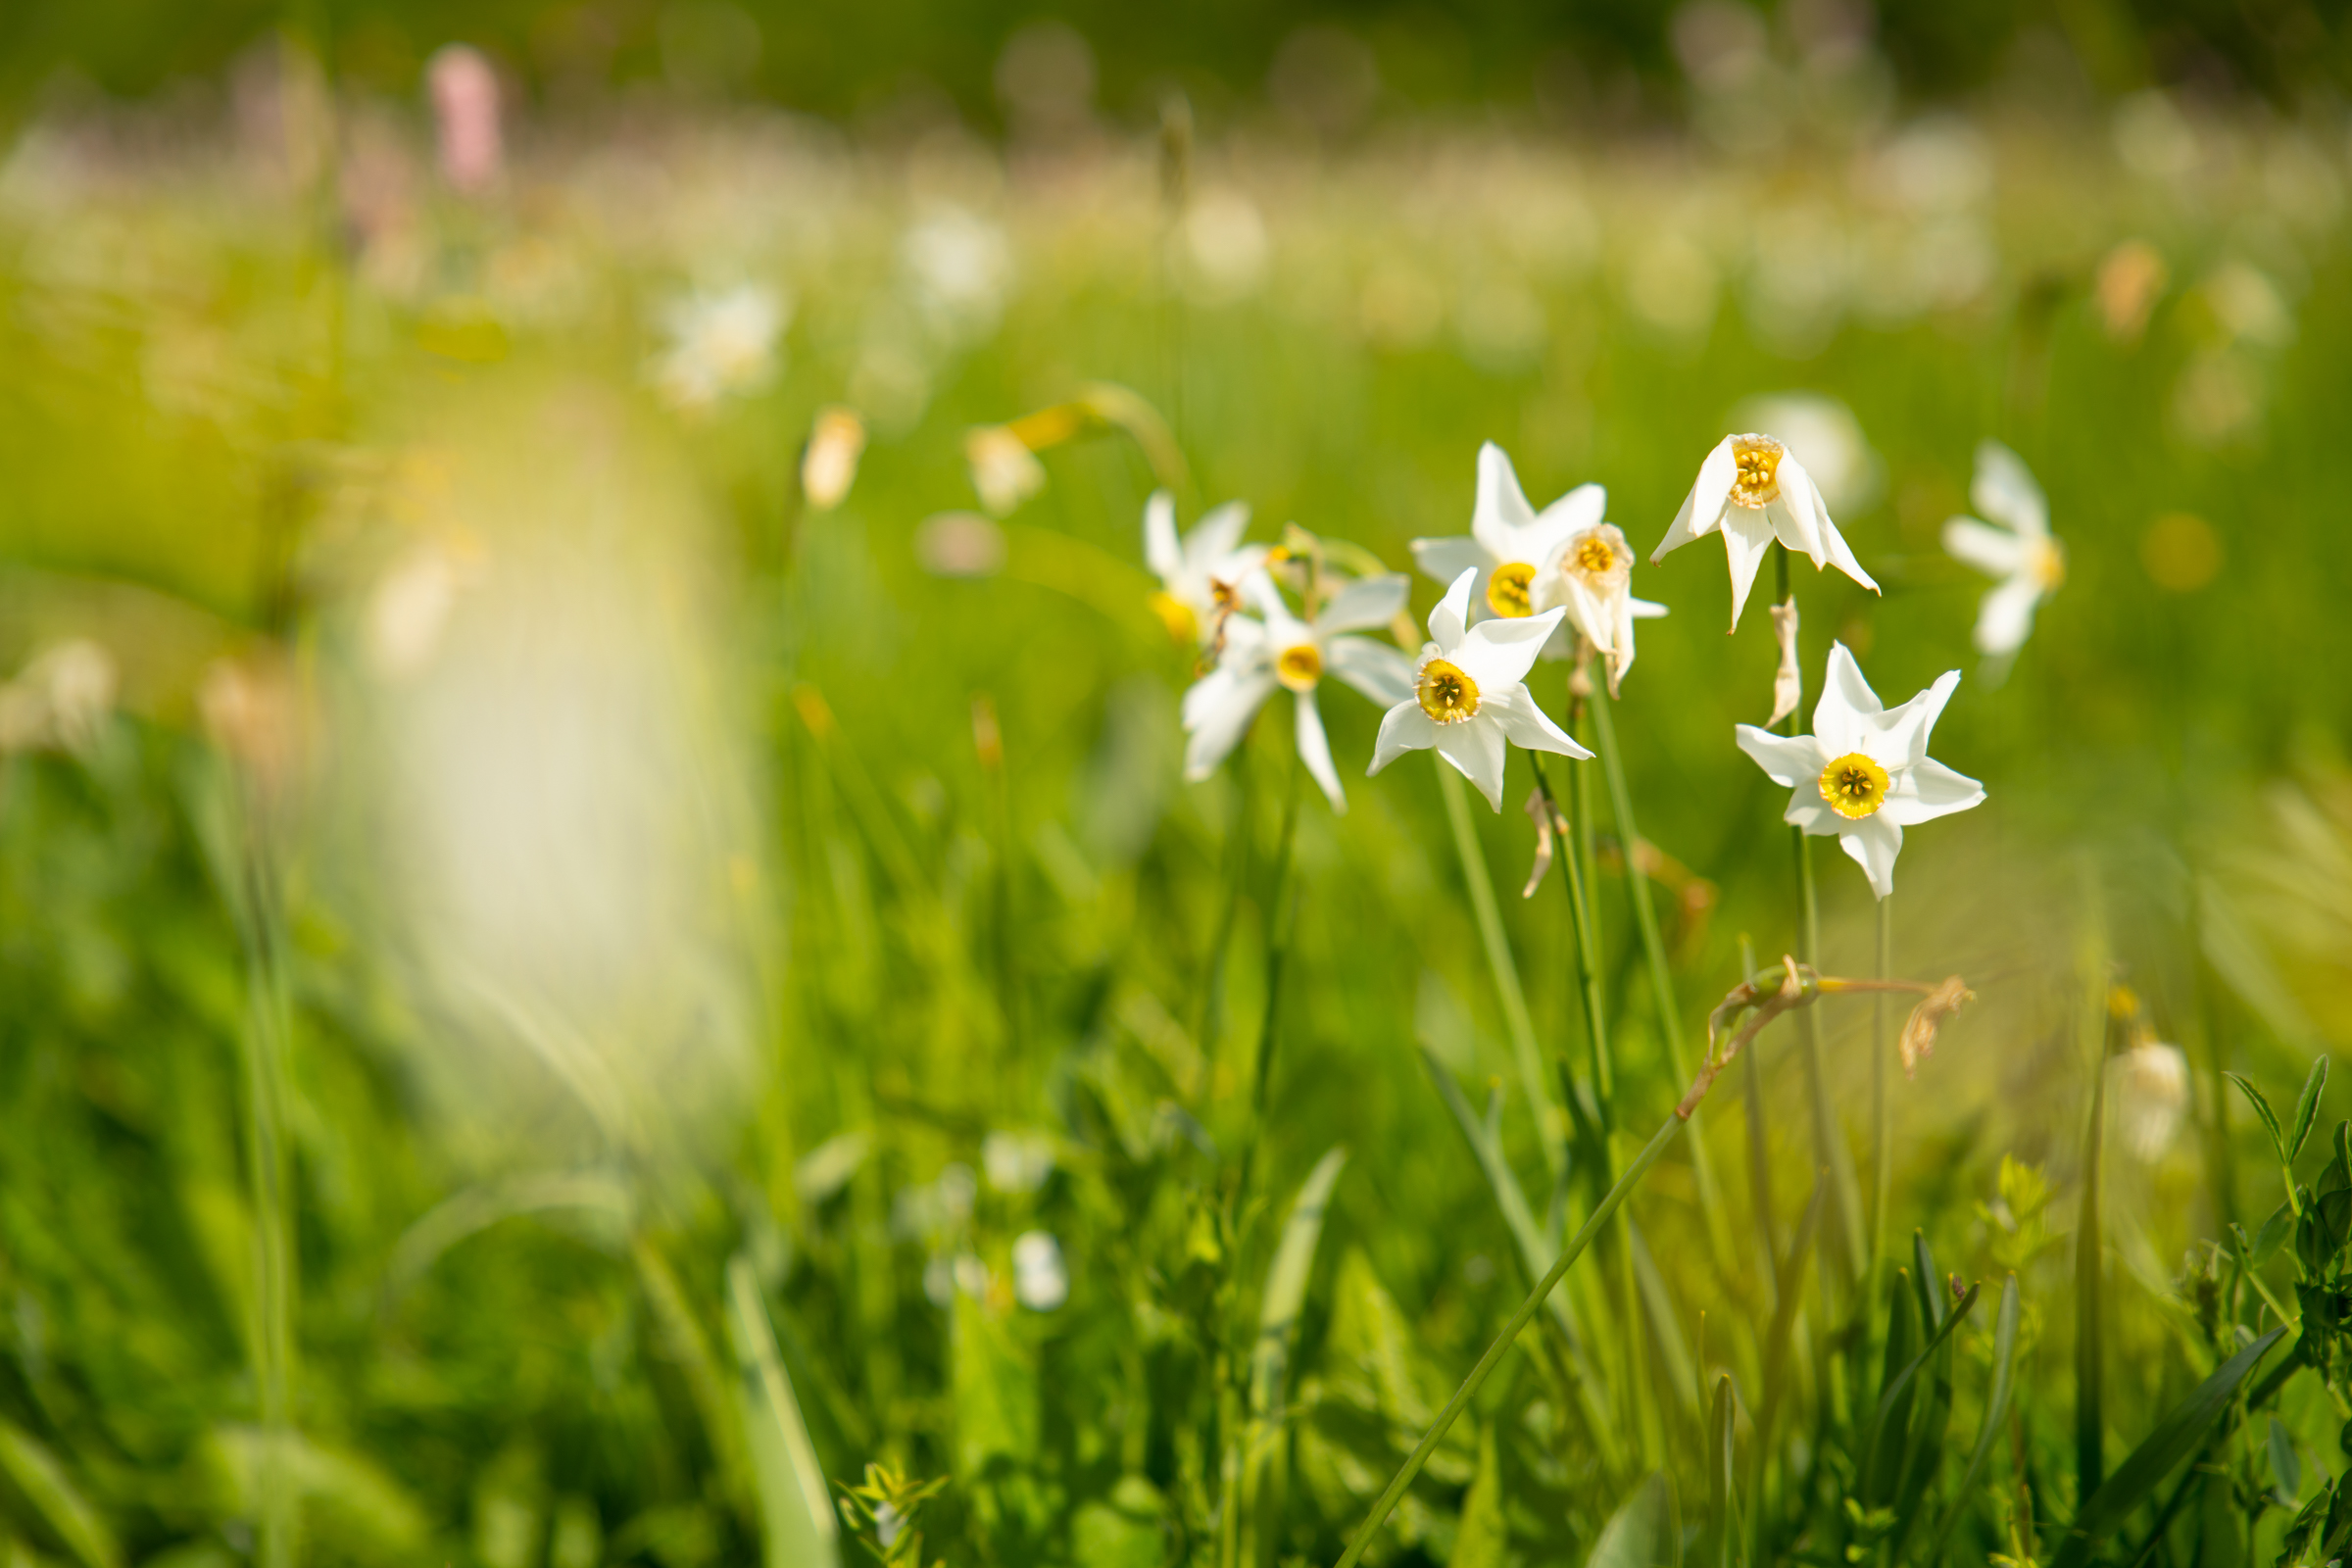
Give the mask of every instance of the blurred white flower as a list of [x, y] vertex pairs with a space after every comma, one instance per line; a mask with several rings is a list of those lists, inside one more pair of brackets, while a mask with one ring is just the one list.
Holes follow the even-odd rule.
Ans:
[[1879, 586], [1860, 565], [1831, 519], [1813, 480], [1788, 445], [1771, 435], [1751, 434], [1726, 436], [1705, 458], [1691, 492], [1651, 558], [1653, 564], [1674, 550], [1720, 528], [1726, 541], [1731, 573], [1734, 630], [1767, 547], [1776, 539], [1810, 558], [1818, 569], [1833, 564], [1875, 593]]
[[866, 437], [864, 424], [853, 410], [831, 405], [818, 413], [802, 464], [802, 489], [809, 508], [823, 513], [835, 509], [846, 498], [854, 482]]
[[397, 680], [416, 674], [431, 662], [462, 592], [479, 581], [484, 566], [477, 547], [428, 537], [407, 551], [377, 579], [368, 599], [365, 616], [366, 645], [371, 666], [379, 676]]
[[1012, 1245], [1015, 1298], [1024, 1307], [1041, 1312], [1055, 1310], [1067, 1300], [1068, 1279], [1062, 1251], [1055, 1238], [1047, 1232], [1033, 1230], [1020, 1234]]
[[1413, 671], [1414, 689], [1386, 713], [1368, 773], [1376, 773], [1406, 751], [1434, 749], [1479, 789], [1498, 812], [1506, 743], [1583, 760], [1592, 756], [1545, 715], [1522, 682], [1541, 650], [1565, 617], [1565, 610], [1555, 609], [1526, 617], [1498, 617], [1470, 628], [1466, 623], [1477, 568], [1465, 567], [1428, 616], [1431, 638]]
[[722, 290], [695, 292], [671, 301], [661, 314], [665, 346], [650, 368], [650, 379], [662, 400], [682, 412], [703, 412], [726, 397], [758, 391], [771, 380], [778, 367], [777, 344], [790, 317], [789, 305], [777, 291], [761, 284], [744, 283]]
[[1850, 409], [1838, 399], [1814, 393], [1788, 392], [1744, 399], [1733, 412], [1734, 422], [1751, 429], [1776, 431], [1789, 447], [1805, 452], [1804, 467], [1826, 507], [1836, 512], [1857, 509], [1875, 500], [1882, 481], [1882, 466]]
[[1259, 618], [1235, 613], [1226, 619], [1224, 652], [1216, 667], [1189, 688], [1182, 703], [1183, 724], [1189, 735], [1185, 775], [1190, 782], [1206, 778], [1242, 739], [1253, 717], [1278, 686], [1295, 693], [1297, 748], [1300, 759], [1336, 811], [1346, 811], [1346, 801], [1317, 706], [1316, 689], [1327, 672], [1382, 706], [1406, 699], [1411, 689], [1411, 668], [1399, 650], [1368, 638], [1346, 634], [1388, 625], [1407, 605], [1408, 582], [1401, 574], [1361, 579], [1346, 585], [1308, 621], [1293, 615], [1270, 577], [1260, 569], [1246, 581], [1241, 592]]
[[1193, 292], [1209, 302], [1229, 301], [1252, 293], [1262, 284], [1270, 262], [1271, 242], [1257, 207], [1240, 191], [1220, 189], [1203, 192], [1189, 207], [1182, 221], [1182, 237]]
[[924, 569], [937, 576], [970, 578], [993, 575], [1004, 564], [1006, 547], [1003, 528], [989, 517], [970, 512], [953, 511], [933, 514], [918, 525], [913, 542], [916, 558]]
[[1045, 468], [1029, 446], [1007, 425], [979, 426], [966, 433], [965, 452], [973, 487], [987, 510], [998, 515], [1008, 514], [1043, 488], [1048, 479]]
[[1878, 899], [1888, 897], [1904, 827], [1970, 808], [1985, 799], [1983, 786], [1927, 757], [1930, 733], [1961, 675], [1951, 670], [1898, 709], [1886, 711], [1842, 643], [1836, 643], [1830, 655], [1825, 689], [1815, 710], [1813, 734], [1787, 738], [1746, 723], [1737, 726], [1738, 743], [1776, 782], [1794, 791], [1783, 820], [1814, 836], [1838, 835], [1843, 851], [1863, 868]]
[[2116, 1109], [2116, 1124], [2126, 1146], [2143, 1162], [2152, 1162], [2166, 1152], [2184, 1118], [2189, 1091], [2189, 1068], [2184, 1054], [2174, 1045], [2145, 1041], [2112, 1058], [2109, 1064]]
[[35, 656], [15, 678], [0, 686], [0, 753], [43, 748], [83, 754], [94, 744], [115, 708], [120, 675], [113, 656], [103, 646], [85, 638], [73, 638], [54, 645]]
[[1265, 561], [1269, 547], [1239, 542], [1250, 519], [1248, 505], [1237, 500], [1209, 510], [1180, 542], [1176, 529], [1174, 498], [1162, 488], [1147, 500], [1144, 523], [1146, 563], [1163, 584], [1152, 605], [1179, 642], [1213, 642], [1219, 620], [1236, 607], [1241, 583]]
[[2046, 499], [2023, 462], [2002, 444], [1988, 440], [1980, 444], [1971, 499], [1986, 520], [1957, 515], [1944, 523], [1943, 542], [1949, 555], [2001, 580], [1983, 600], [1973, 638], [1980, 651], [1996, 658], [2015, 654], [2030, 634], [2036, 606], [2062, 583], [2065, 573], [2064, 550], [2049, 530]]
[[983, 336], [996, 328], [1011, 273], [1011, 251], [1002, 228], [957, 205], [942, 204], [908, 229], [901, 243], [901, 262], [914, 289], [918, 310], [934, 328], [952, 336]]
[[439, 161], [444, 178], [459, 192], [469, 195], [480, 193], [498, 180], [502, 162], [499, 86], [495, 70], [482, 52], [465, 44], [450, 44], [435, 52], [427, 66], [427, 80], [435, 121]]
[[1559, 607], [1567, 611], [1567, 623], [1606, 661], [1610, 695], [1617, 696], [1623, 675], [1635, 659], [1633, 620], [1665, 616], [1667, 607], [1634, 598], [1629, 588], [1634, 555], [1620, 528], [1598, 521], [1563, 541], [1536, 576], [1531, 591], [1532, 608], [1538, 612]]
[[1026, 1194], [1038, 1190], [1052, 1174], [1055, 1161], [1054, 1143], [1049, 1138], [1033, 1132], [991, 1131], [982, 1142], [982, 1164], [990, 1187], [1008, 1194]]
[[[1477, 486], [1470, 535], [1413, 539], [1411, 549], [1418, 568], [1438, 582], [1451, 584], [1466, 570], [1474, 572], [1472, 599], [1488, 614], [1511, 618], [1528, 616], [1549, 607], [1534, 604], [1535, 582], [1569, 539], [1601, 524], [1606, 491], [1592, 482], [1575, 487], [1538, 514], [1526, 497], [1508, 456], [1494, 442], [1486, 442], [1479, 452]], [[1561, 630], [1542, 649], [1545, 658], [1566, 658], [1572, 651], [1572, 640]]]

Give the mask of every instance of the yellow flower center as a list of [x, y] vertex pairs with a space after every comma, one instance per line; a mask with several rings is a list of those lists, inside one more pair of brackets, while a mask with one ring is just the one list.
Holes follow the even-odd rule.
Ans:
[[1761, 509], [1781, 495], [1776, 472], [1787, 450], [1783, 444], [1770, 436], [1750, 434], [1734, 438], [1734, 454], [1737, 469], [1729, 499], [1731, 503], [1750, 510]]
[[2063, 583], [2066, 573], [2064, 553], [2055, 541], [2045, 539], [2038, 542], [2029, 564], [2030, 573], [2036, 586], [2044, 593], [2051, 592]]
[[1883, 805], [1890, 783], [1888, 774], [1879, 763], [1864, 754], [1852, 753], [1832, 761], [1820, 775], [1819, 788], [1824, 800], [1842, 815], [1850, 819], [1861, 819], [1874, 814]]
[[1276, 671], [1279, 682], [1295, 692], [1305, 692], [1314, 688], [1323, 672], [1323, 660], [1318, 648], [1310, 643], [1300, 643], [1284, 649], [1276, 659]]
[[1589, 578], [1601, 576], [1611, 571], [1616, 564], [1616, 555], [1610, 544], [1594, 531], [1586, 535], [1575, 546], [1571, 556], [1572, 568], [1580, 575]]
[[1468, 674], [1452, 663], [1443, 659], [1432, 659], [1423, 665], [1419, 675], [1416, 695], [1421, 708], [1436, 723], [1446, 724], [1467, 721], [1477, 712], [1480, 701], [1478, 685]]
[[1495, 567], [1486, 591], [1486, 601], [1494, 612], [1504, 617], [1526, 617], [1532, 613], [1531, 586], [1537, 567], [1525, 563], [1511, 563]]
[[1184, 645], [1198, 641], [1200, 629], [1198, 616], [1191, 608], [1167, 592], [1161, 591], [1151, 595], [1150, 606], [1166, 627], [1171, 639]]

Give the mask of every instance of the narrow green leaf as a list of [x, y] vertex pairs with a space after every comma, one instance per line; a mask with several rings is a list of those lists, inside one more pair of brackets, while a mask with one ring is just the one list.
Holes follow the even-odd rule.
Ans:
[[1706, 1568], [1733, 1568], [1737, 1536], [1737, 1500], [1734, 1441], [1736, 1418], [1736, 1401], [1731, 1377], [1723, 1373], [1715, 1385], [1708, 1426], [1709, 1533], [1704, 1561]]
[[1865, 1508], [1883, 1505], [1892, 1494], [1902, 1439], [1908, 1428], [1913, 1398], [1910, 1373], [1921, 1336], [1919, 1299], [1906, 1270], [1898, 1270], [1890, 1286], [1879, 1401], [1866, 1429], [1859, 1475], [1860, 1500]]
[[2239, 1351], [2163, 1417], [2109, 1480], [2085, 1499], [2055, 1559], [2055, 1568], [2082, 1568], [2098, 1544], [2122, 1525], [2167, 1476], [2194, 1450], [2213, 1422], [2218, 1419], [2255, 1366], [2287, 1331], [2282, 1324]]
[[2297, 1102], [2291, 1134], [2286, 1141], [2284, 1158], [2290, 1164], [2299, 1153], [2313, 1126], [2328, 1071], [2328, 1057], [2323, 1054], [2315, 1058]]
[[2259, 1269], [2266, 1265], [2292, 1232], [2294, 1217], [2288, 1205], [2282, 1202], [2262, 1225], [2246, 1254], [2245, 1262], [2250, 1269]]
[[1462, 1504], [1452, 1552], [1446, 1568], [1504, 1568], [1509, 1560], [1507, 1524], [1504, 1517], [1494, 1431], [1490, 1423], [1480, 1434], [1478, 1466]]
[[1653, 1472], [1642, 1480], [1605, 1525], [1587, 1561], [1587, 1568], [1657, 1568], [1681, 1563], [1681, 1530], [1672, 1481], [1664, 1472]]
[[752, 1264], [739, 1252], [728, 1264], [728, 1332], [739, 1369], [738, 1398], [761, 1519], [766, 1568], [828, 1568], [838, 1560], [835, 1513], [829, 1490], [783, 1362]]
[[76, 1489], [62, 1464], [44, 1445], [17, 1425], [0, 1418], [0, 1469], [46, 1525], [87, 1568], [121, 1568], [120, 1546], [100, 1514]]
[[1915, 1288], [1919, 1295], [1923, 1325], [1931, 1330], [1942, 1322], [1948, 1300], [1946, 1288], [1922, 1231], [1914, 1230], [1914, 1247]]
[[2248, 1079], [2235, 1072], [2228, 1072], [2224, 1075], [2229, 1078], [2248, 1101], [2268, 1133], [2276, 1153], [2282, 1164], [2289, 1162], [2284, 1136], [2277, 1116], [2264, 1096]]
[[2302, 1476], [2302, 1467], [2290, 1435], [2282, 1422], [2275, 1414], [2268, 1419], [2267, 1448], [2278, 1499], [2284, 1506], [2293, 1507], [2299, 1499]]
[[1953, 1531], [1974, 1496], [1977, 1483], [2005, 1419], [2013, 1386], [2015, 1352], [2020, 1319], [2020, 1293], [2016, 1276], [2012, 1273], [2004, 1282], [1994, 1329], [1991, 1376], [1979, 1434], [1952, 1502], [1945, 1513], [1926, 1559], [1930, 1564], [1940, 1563]]
[[1335, 1147], [1322, 1157], [1301, 1185], [1284, 1227], [1261, 1299], [1258, 1336], [1252, 1353], [1248, 1426], [1244, 1451], [1244, 1516], [1255, 1545], [1252, 1560], [1272, 1562], [1276, 1541], [1271, 1518], [1280, 1512], [1282, 1489], [1277, 1450], [1286, 1428], [1286, 1400], [1290, 1360], [1331, 1195], [1348, 1157], [1345, 1148]]
[[2103, 1068], [2094, 1074], [2093, 1094], [2084, 1146], [2083, 1189], [2077, 1230], [2076, 1437], [2079, 1495], [2087, 1497], [2098, 1490], [2104, 1477], [2103, 1435], [2103, 1391], [2105, 1317], [2103, 1308], [2104, 1253], [2102, 1200], [2104, 1096], [2106, 1077]]
[[[1886, 1471], [1886, 1456], [1890, 1452], [1899, 1461], [1906, 1426], [1901, 1413], [1909, 1409], [1916, 1376], [1969, 1315], [1981, 1293], [1981, 1286], [1972, 1286], [1919, 1351], [1890, 1380], [1882, 1395], [1871, 1423], [1865, 1446], [1864, 1475], [1892, 1480]], [[1882, 1493], [1865, 1484], [1865, 1504], [1875, 1504], [1892, 1490], [1890, 1484]], [[1901, 1311], [1916, 1310], [1907, 1294], [1898, 1297]]]

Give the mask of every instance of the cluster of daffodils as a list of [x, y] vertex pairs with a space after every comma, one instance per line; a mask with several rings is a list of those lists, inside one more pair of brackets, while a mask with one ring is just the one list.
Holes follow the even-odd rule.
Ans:
[[[1161, 584], [1152, 604], [1174, 637], [1199, 652], [1199, 675], [1182, 703], [1188, 780], [1205, 779], [1241, 742], [1278, 689], [1291, 693], [1298, 758], [1337, 811], [1347, 801], [1318, 701], [1328, 675], [1385, 709], [1367, 772], [1376, 774], [1407, 751], [1435, 751], [1499, 810], [1508, 747], [1583, 760], [1592, 756], [1541, 704], [1527, 683], [1539, 660], [1573, 662], [1572, 702], [1592, 695], [1587, 664], [1598, 663], [1614, 700], [1635, 658], [1635, 623], [1667, 611], [1631, 593], [1634, 557], [1598, 484], [1579, 485], [1538, 511], [1500, 447], [1481, 449], [1468, 534], [1413, 540], [1415, 565], [1444, 588], [1415, 653], [1404, 575], [1336, 566], [1341, 554], [1294, 528], [1283, 547], [1246, 543], [1250, 514], [1240, 502], [1214, 508], [1180, 537], [1172, 496], [1156, 493], [1145, 509], [1145, 557]], [[1783, 819], [1807, 835], [1835, 836], [1881, 900], [1889, 896], [1905, 828], [1981, 805], [1984, 787], [1928, 756], [1931, 731], [1961, 679], [1955, 669], [1891, 710], [1876, 695], [1843, 643], [1833, 646], [1810, 735], [1739, 724], [1736, 743], [1791, 796]], [[1710, 452], [1651, 561], [1714, 532], [1727, 546], [1734, 630], [1769, 546], [1776, 544], [1880, 591], [1831, 517], [1824, 493], [1787, 442], [1766, 433], [1729, 434]], [[2024, 642], [2035, 607], [2064, 576], [2042, 495], [2015, 454], [1988, 441], [1980, 452], [1972, 501], [1988, 519], [1954, 517], [1944, 532], [1950, 554], [2002, 579], [1984, 601], [1975, 639], [1985, 655], [2006, 660]], [[1774, 607], [1784, 652], [1773, 722], [1797, 708], [1794, 603]]]

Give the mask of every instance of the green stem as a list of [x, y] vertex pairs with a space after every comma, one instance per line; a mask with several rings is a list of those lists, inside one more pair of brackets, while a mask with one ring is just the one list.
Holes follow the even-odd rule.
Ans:
[[[1887, 994], [1880, 991], [1873, 996], [1872, 1062], [1873, 1121], [1873, 1197], [1871, 1214], [1871, 1261], [1873, 1281], [1885, 1253], [1884, 1242], [1890, 1197], [1891, 1155], [1887, 1095], [1887, 1058], [1891, 1051], [1887, 1033]], [[1885, 981], [1891, 977], [1891, 942], [1890, 896], [1877, 900], [1876, 979]]]
[[1578, 1233], [1506, 1324], [1376, 1501], [1335, 1568], [1354, 1568], [1402, 1494], [1457, 1418], [1567, 1271], [1647, 1173], [1683, 1123], [1672, 1114], [1612, 1187]]
[[[1611, 810], [1623, 846], [1629, 899], [1644, 956], [1661, 1033], [1676, 1083], [1687, 1084], [1691, 1075], [1672, 976], [1653, 901], [1650, 878], [1637, 862], [1641, 838], [1613, 721], [1614, 700], [1597, 693], [1592, 705], [1597, 750], [1610, 797]], [[1736, 1271], [1731, 1234], [1702, 1121], [1694, 1114], [1690, 1125], [1690, 1144], [1697, 1196], [1719, 1271], [1728, 1276]]]
[[[1592, 1058], [1595, 1097], [1603, 1138], [1614, 1125], [1614, 1071], [1600, 988], [1597, 935], [1591, 912], [1579, 845], [1584, 836], [1584, 825], [1571, 820], [1568, 843], [1561, 846], [1574, 931], [1574, 954], [1579, 992]], [[1539, 754], [1530, 752], [1530, 759], [1545, 808], [1557, 817], [1561, 814]], [[1581, 798], [1581, 792], [1571, 790], [1572, 809]]]
[[1442, 797], [1521, 1081], [1538, 1123], [1547, 1166], [1555, 1182], [1566, 1172], [1566, 1119], [1545, 1089], [1541, 1054], [1518, 973], [1502, 923], [1485, 858], [1478, 843], [1463, 781], [1448, 761], [1433, 756]]
[[1268, 1103], [1282, 982], [1287, 961], [1296, 901], [1291, 885], [1301, 768], [1294, 763], [1288, 775], [1282, 827], [1266, 915], [1265, 992], [1252, 1084], [1252, 1144], [1264, 1127]]

